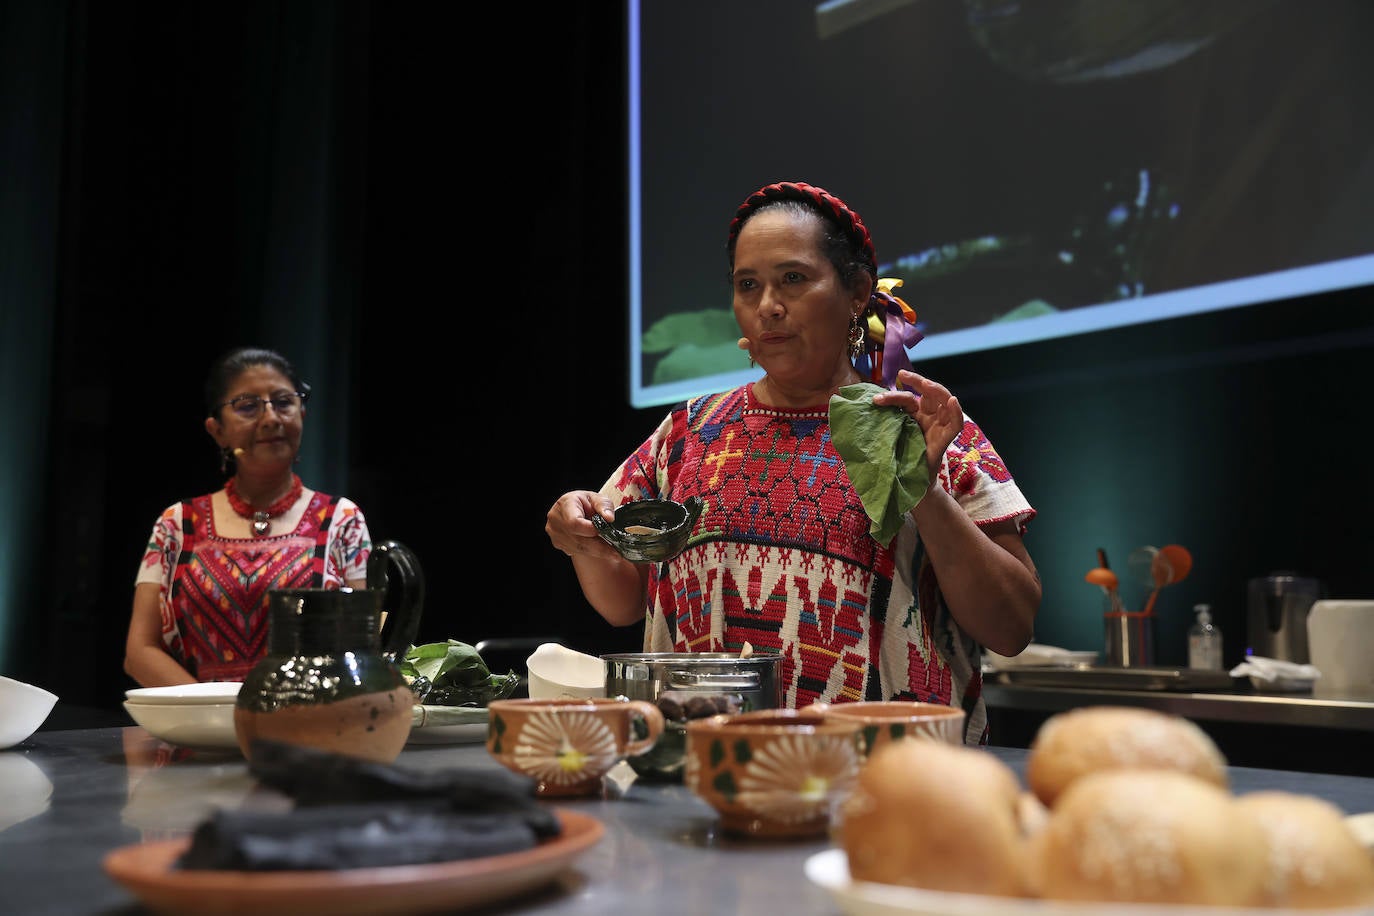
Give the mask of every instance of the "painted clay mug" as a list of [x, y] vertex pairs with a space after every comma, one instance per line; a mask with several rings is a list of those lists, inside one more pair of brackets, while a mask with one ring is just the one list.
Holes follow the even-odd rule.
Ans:
[[583, 796], [601, 793], [603, 777], [623, 759], [650, 751], [664, 730], [665, 720], [660, 710], [651, 702], [621, 698], [590, 697], [582, 698], [520, 699], [492, 700], [488, 705], [488, 728], [487, 749], [495, 759], [514, 772], [534, 779], [539, 796]]
[[[235, 733], [241, 751], [250, 761], [252, 742], [263, 738], [383, 763], [394, 762], [409, 738], [415, 697], [395, 661], [414, 639], [423, 607], [424, 583], [418, 562], [411, 551], [396, 541], [376, 543], [368, 561], [368, 589], [286, 589], [269, 591], [268, 653], [249, 671], [236, 697], [234, 715]], [[399, 604], [389, 612], [382, 610], [392, 585], [400, 591]]]
[[752, 837], [785, 838], [822, 836], [830, 829], [832, 807], [853, 787], [865, 758], [858, 722], [807, 714], [794, 709], [765, 709], [687, 721], [684, 784], [717, 811], [721, 826], [728, 832]]
[[916, 701], [891, 700], [887, 701], [862, 701], [830, 704], [818, 702], [802, 708], [802, 715], [856, 722], [860, 725], [866, 756], [884, 744], [907, 738], [927, 738], [951, 744], [963, 744], [966, 714], [963, 709], [944, 704]]

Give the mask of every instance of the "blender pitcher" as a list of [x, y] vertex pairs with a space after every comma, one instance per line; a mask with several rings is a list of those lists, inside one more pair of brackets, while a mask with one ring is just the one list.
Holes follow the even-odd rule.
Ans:
[[1291, 572], [1276, 572], [1266, 576], [1251, 579], [1248, 584], [1248, 607], [1247, 620], [1248, 654], [1300, 664], [1308, 664], [1310, 660], [1307, 631], [1307, 616], [1314, 602], [1322, 598], [1325, 587], [1320, 580], [1298, 576]]

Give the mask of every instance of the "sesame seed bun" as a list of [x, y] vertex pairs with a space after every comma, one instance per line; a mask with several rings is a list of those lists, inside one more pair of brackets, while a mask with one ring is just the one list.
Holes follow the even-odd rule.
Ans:
[[1087, 706], [1059, 713], [1046, 720], [1038, 730], [1027, 755], [1025, 774], [1029, 789], [1051, 809], [1060, 795], [1078, 778], [1097, 771], [1125, 768], [1161, 769], [1187, 773], [1223, 789], [1230, 787], [1226, 761], [1216, 744], [1200, 727], [1184, 717], [1146, 708], [1115, 706]]
[[833, 839], [847, 854], [850, 874], [853, 880], [1009, 897], [1024, 897], [1031, 893], [1021, 816], [1025, 807], [1019, 782], [1013, 770], [983, 749], [910, 738], [881, 746], [869, 757], [852, 790], [839, 805]]
[[1242, 907], [1260, 906], [1265, 899], [1265, 876], [1268, 845], [1254, 817], [1235, 804], [1229, 792], [1189, 774], [1167, 770], [1109, 769], [1085, 775], [1073, 781], [1059, 797], [1042, 829], [1028, 842], [1040, 897], [1054, 900], [1208, 905]]
[[1248, 793], [1237, 797], [1235, 803], [1257, 819], [1269, 844], [1266, 889], [1269, 895], [1267, 906], [1296, 909], [1332, 908], [1374, 904], [1374, 860], [1346, 824], [1342, 810], [1323, 799], [1313, 796], [1271, 790]]

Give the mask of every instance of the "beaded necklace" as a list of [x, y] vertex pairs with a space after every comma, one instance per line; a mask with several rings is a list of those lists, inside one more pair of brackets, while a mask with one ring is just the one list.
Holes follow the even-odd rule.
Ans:
[[251, 519], [254, 536], [266, 536], [270, 530], [270, 520], [285, 513], [293, 506], [303, 490], [303, 485], [299, 476], [293, 473], [291, 489], [283, 497], [264, 509], [256, 509], [238, 495], [237, 477], [231, 477], [226, 481], [225, 490], [229, 504], [236, 514], [246, 519]]

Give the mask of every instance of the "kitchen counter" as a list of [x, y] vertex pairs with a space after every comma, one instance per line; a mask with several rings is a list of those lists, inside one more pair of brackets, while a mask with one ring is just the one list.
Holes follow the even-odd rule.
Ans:
[[[145, 913], [135, 897], [103, 873], [101, 862], [108, 851], [127, 844], [185, 836], [216, 807], [239, 807], [250, 793], [269, 793], [249, 776], [244, 760], [235, 752], [207, 753], [174, 749], [135, 727], [44, 731], [0, 755], [6, 775], [0, 796], [0, 873], [5, 889], [4, 913], [26, 916]], [[546, 803], [597, 818], [607, 827], [602, 839], [573, 863], [555, 883], [485, 911], [506, 913], [593, 914], [652, 911], [663, 914], [729, 912], [840, 913], [830, 896], [807, 880], [802, 869], [807, 857], [830, 847], [828, 841], [765, 841], [732, 838], [718, 831], [714, 811], [681, 785], [637, 782], [621, 795]], [[1274, 789], [1319, 795], [1349, 814], [1374, 811], [1374, 778], [1233, 767], [1230, 772], [1235, 792]], [[412, 768], [498, 767], [481, 744], [409, 745], [397, 763]], [[988, 748], [1020, 774], [1027, 754], [1022, 748]], [[51, 783], [51, 804], [41, 806], [42, 786]]]
[[1225, 691], [1109, 690], [1082, 687], [1029, 685], [999, 682], [996, 675], [988, 675], [983, 686], [995, 745], [1028, 747], [1038, 726], [1050, 715], [1082, 706], [1110, 704], [1145, 707], [1181, 715], [1194, 721], [1216, 740], [1232, 764], [1372, 776], [1374, 767], [1367, 755], [1351, 753], [1353, 748], [1367, 744], [1374, 729], [1374, 698], [1350, 696], [1314, 696], [1310, 691], [1301, 693], [1264, 692], [1245, 687]]

